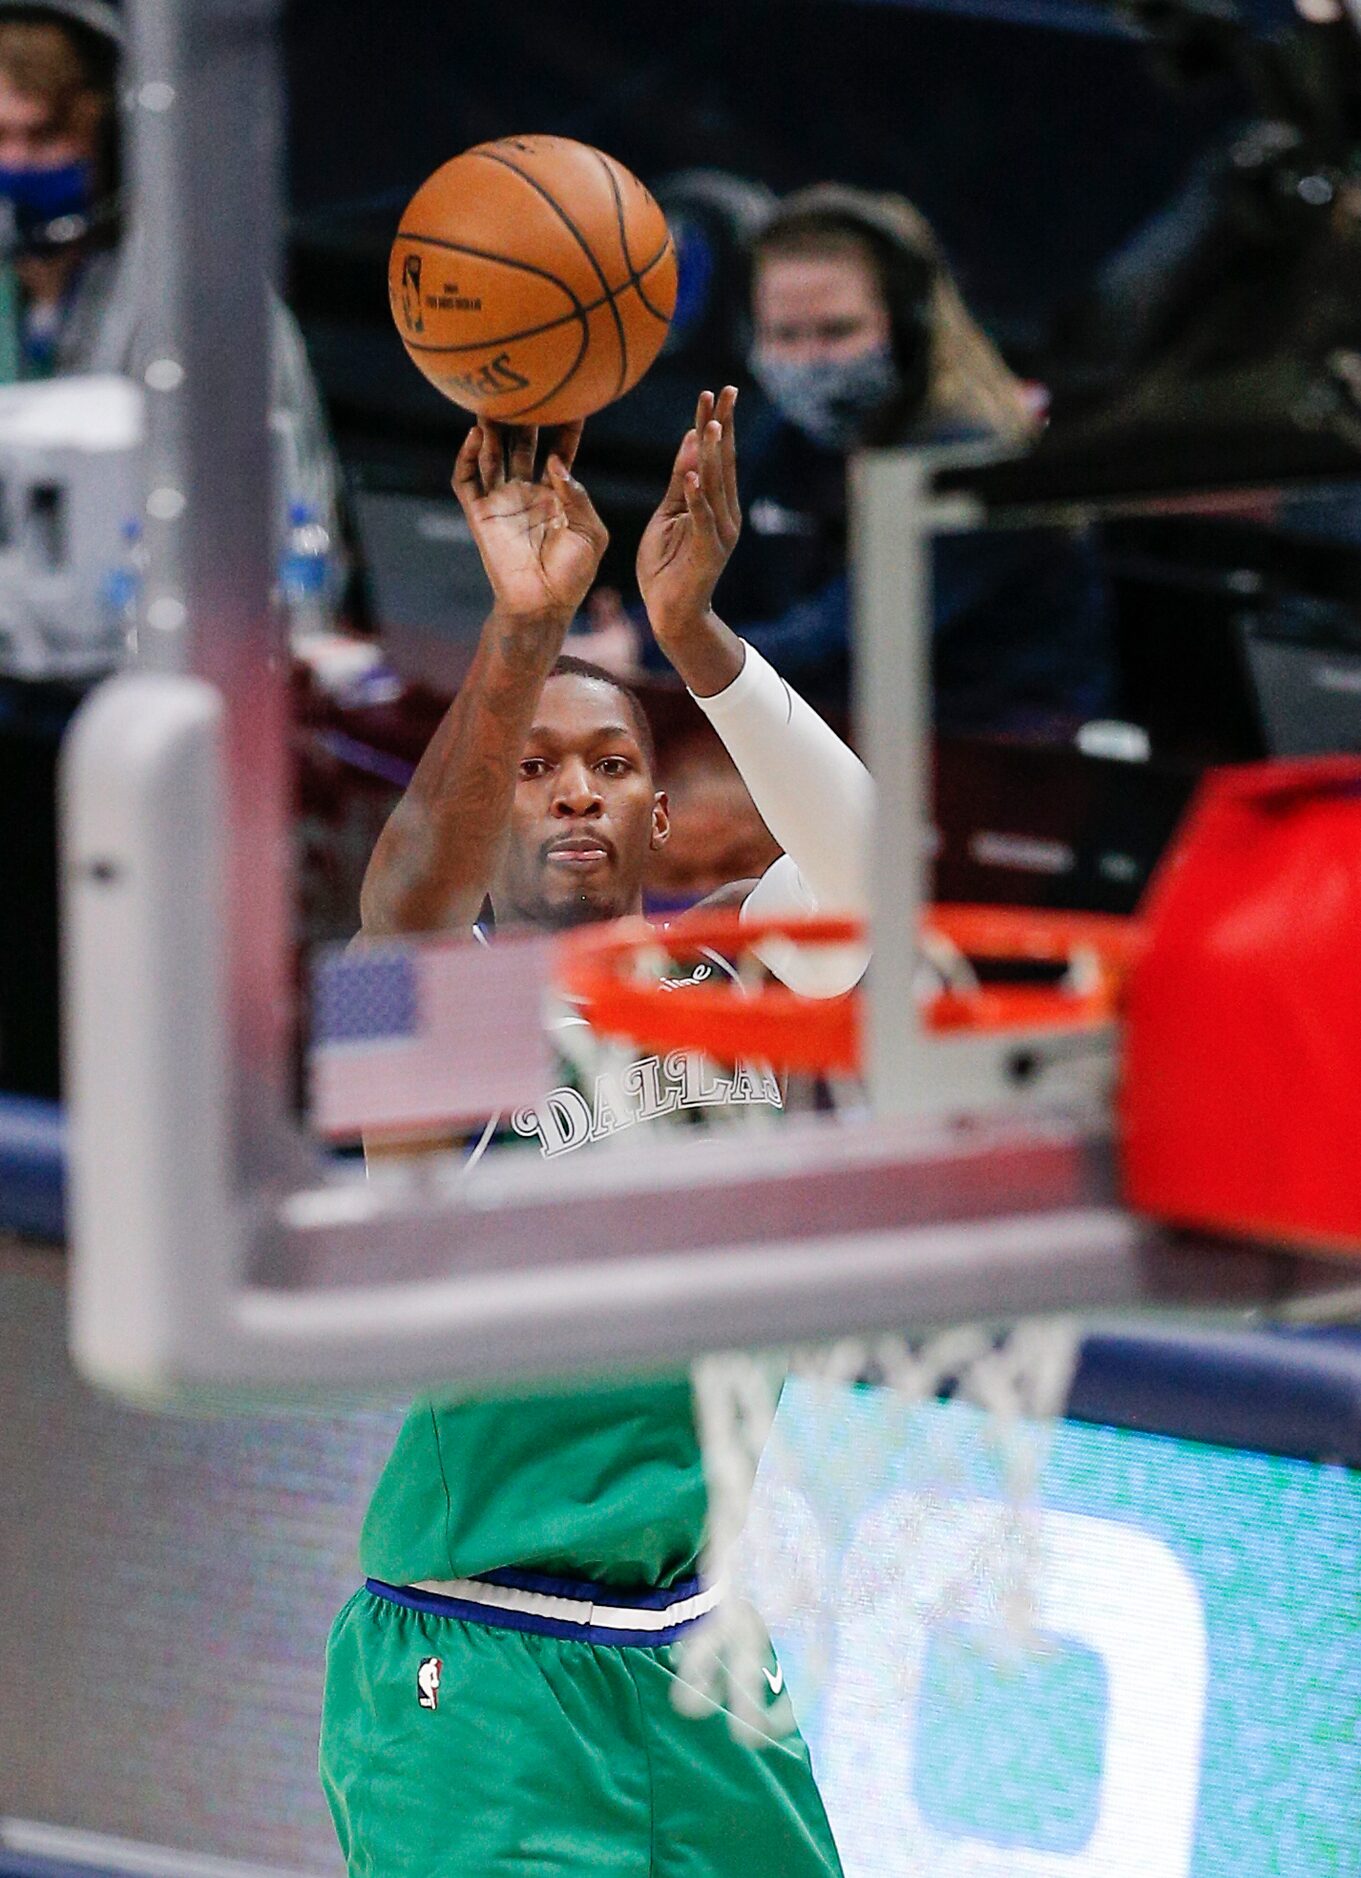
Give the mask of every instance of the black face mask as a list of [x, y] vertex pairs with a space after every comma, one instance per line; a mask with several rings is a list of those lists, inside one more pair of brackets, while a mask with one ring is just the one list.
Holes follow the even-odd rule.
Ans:
[[902, 394], [902, 379], [891, 348], [886, 345], [843, 359], [794, 364], [758, 351], [751, 357], [751, 369], [765, 394], [782, 415], [824, 449], [849, 450], [861, 442], [873, 417]]

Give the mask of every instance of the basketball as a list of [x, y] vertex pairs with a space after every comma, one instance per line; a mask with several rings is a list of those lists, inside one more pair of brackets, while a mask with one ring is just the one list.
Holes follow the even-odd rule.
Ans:
[[405, 348], [419, 369], [446, 397], [482, 417], [502, 423], [552, 425], [583, 418], [618, 398], [640, 380], [665, 340], [676, 297], [676, 255], [662, 210], [629, 169], [595, 148], [563, 137], [526, 135], [478, 145], [445, 163], [415, 193], [403, 215], [388, 264], [392, 313]]

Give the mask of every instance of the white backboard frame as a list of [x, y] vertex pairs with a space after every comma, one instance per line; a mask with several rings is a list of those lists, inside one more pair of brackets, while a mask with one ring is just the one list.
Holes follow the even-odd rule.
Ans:
[[933, 497], [933, 473], [960, 453], [872, 452], [855, 464], [852, 498], [860, 726], [878, 791], [868, 1062], [874, 1121], [856, 1127], [806, 1120], [759, 1139], [668, 1142], [663, 1154], [611, 1153], [548, 1166], [525, 1154], [462, 1179], [441, 1173], [373, 1181], [327, 1162], [289, 1115], [290, 986], [286, 652], [272, 609], [266, 302], [248, 287], [278, 239], [277, 0], [133, 0], [131, 105], [134, 194], [149, 276], [163, 282], [149, 390], [148, 576], [138, 670], [112, 680], [84, 707], [66, 751], [63, 806], [68, 1098], [71, 1113], [72, 1345], [89, 1379], [145, 1401], [212, 1392], [496, 1383], [658, 1363], [716, 1348], [981, 1317], [1195, 1305], [1230, 1313], [1349, 1294], [1357, 1275], [1339, 1262], [1167, 1242], [1119, 1207], [1102, 1108], [997, 1116], [960, 1131], [940, 1117], [991, 1105], [1006, 1086], [1006, 1063], [995, 1042], [924, 1037], [913, 996], [928, 782], [929, 536], [976, 517], [967, 504]]

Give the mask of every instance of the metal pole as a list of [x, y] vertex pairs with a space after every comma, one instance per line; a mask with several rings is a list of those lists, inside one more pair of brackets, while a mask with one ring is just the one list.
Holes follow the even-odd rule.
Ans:
[[241, 1187], [259, 1186], [284, 1145], [289, 1030], [287, 880], [286, 668], [281, 627], [270, 610], [277, 504], [268, 421], [270, 382], [270, 285], [275, 275], [279, 220], [281, 125], [277, 0], [134, 0], [130, 18], [130, 219], [144, 297], [138, 340], [148, 407], [147, 585], [139, 643], [141, 663], [153, 669], [192, 672], [211, 681], [224, 702], [227, 996], [233, 1037], [235, 1172]]
[[856, 713], [863, 754], [876, 783], [876, 813], [870, 870], [873, 961], [868, 981], [866, 1015], [866, 1069], [871, 1108], [880, 1117], [914, 1112], [913, 1089], [923, 1073], [922, 1035], [914, 991], [931, 814], [930, 648], [932, 611], [927, 504], [930, 486], [928, 458], [916, 452], [893, 450], [862, 453], [852, 460], [850, 496]]

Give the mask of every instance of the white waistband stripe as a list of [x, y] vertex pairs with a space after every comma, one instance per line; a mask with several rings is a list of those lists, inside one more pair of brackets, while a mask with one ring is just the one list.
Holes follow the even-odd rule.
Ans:
[[709, 1585], [697, 1594], [658, 1610], [595, 1604], [586, 1600], [557, 1596], [493, 1584], [477, 1579], [415, 1581], [410, 1589], [528, 1616], [591, 1627], [633, 1632], [660, 1632], [705, 1616], [720, 1603], [723, 1593], [722, 1584]]

